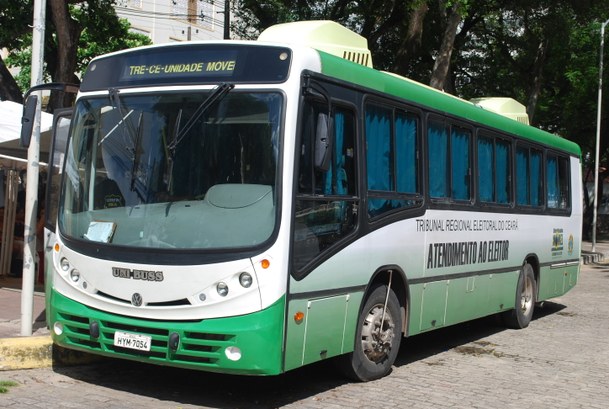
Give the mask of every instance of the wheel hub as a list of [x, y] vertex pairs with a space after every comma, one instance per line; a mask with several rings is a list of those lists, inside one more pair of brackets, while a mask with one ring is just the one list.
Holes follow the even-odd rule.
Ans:
[[376, 305], [368, 313], [364, 321], [362, 329], [362, 348], [365, 355], [371, 362], [379, 363], [388, 356], [391, 349], [391, 345], [395, 335], [395, 326], [392, 315], [386, 310], [383, 318], [383, 305]]

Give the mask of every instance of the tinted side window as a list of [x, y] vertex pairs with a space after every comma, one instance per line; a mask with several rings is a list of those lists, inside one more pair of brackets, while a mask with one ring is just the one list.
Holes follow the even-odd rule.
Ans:
[[431, 120], [428, 124], [428, 132], [427, 136], [428, 150], [429, 193], [431, 197], [436, 199], [449, 198], [455, 201], [469, 201], [471, 197], [471, 134], [470, 130], [456, 126], [451, 126], [439, 121]]
[[563, 157], [559, 157], [550, 153], [547, 158], [546, 167], [547, 204], [548, 207], [552, 209], [565, 209], [570, 206], [569, 199], [569, 188], [570, 182], [568, 170], [568, 159]]
[[532, 148], [518, 146], [516, 153], [516, 175], [517, 197], [516, 195], [517, 204], [523, 206], [532, 206], [539, 207], [543, 205], [542, 163], [542, 155], [540, 151]]
[[412, 207], [418, 205], [421, 201], [419, 189], [418, 161], [419, 141], [419, 120], [417, 115], [397, 108], [372, 104], [367, 104], [365, 121], [367, 174], [368, 192], [368, 213], [371, 218], [398, 209]]
[[510, 143], [502, 139], [484, 136], [480, 136], [477, 141], [478, 183], [479, 195], [480, 201], [485, 203], [510, 204]]
[[331, 122], [334, 136], [330, 165], [326, 171], [315, 166], [315, 145], [317, 125], [321, 112], [327, 111], [327, 105], [308, 103], [304, 108], [298, 175], [298, 183], [296, 195], [293, 240], [293, 263], [296, 273], [335, 244], [355, 230], [357, 218], [355, 136], [355, 124], [353, 112], [345, 109], [334, 107]]

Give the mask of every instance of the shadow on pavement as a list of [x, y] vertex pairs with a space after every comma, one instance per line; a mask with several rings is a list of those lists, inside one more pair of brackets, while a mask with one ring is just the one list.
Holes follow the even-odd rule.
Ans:
[[[421, 360], [429, 358], [442, 352], [480, 340], [497, 333], [508, 330], [503, 324], [499, 315], [494, 315], [463, 323], [443, 328], [404, 339], [401, 344], [399, 354], [395, 364], [397, 366], [406, 365]], [[546, 301], [540, 305], [536, 305], [531, 325], [534, 325], [534, 321], [541, 319], [549, 315], [555, 314], [567, 306], [553, 302]]]
[[[176, 402], [180, 404], [221, 408], [266, 408], [279, 407], [298, 401], [310, 399], [313, 405], [315, 401], [315, 395], [338, 387], [349, 382], [336, 370], [331, 360], [318, 363], [277, 376], [265, 377], [234, 376], [152, 365], [128, 361], [105, 358], [94, 364], [77, 367], [55, 367], [55, 371], [66, 376], [103, 387], [168, 402]], [[480, 340], [493, 334], [506, 330], [496, 315], [433, 331], [403, 340], [395, 366], [401, 366], [425, 359], [447, 350]], [[566, 306], [552, 302], [545, 302], [542, 307], [536, 308], [533, 320], [538, 320], [561, 311]]]

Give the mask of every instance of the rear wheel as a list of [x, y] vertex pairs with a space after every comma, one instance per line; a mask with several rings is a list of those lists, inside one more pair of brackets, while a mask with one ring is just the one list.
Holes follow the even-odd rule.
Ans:
[[516, 291], [515, 307], [514, 310], [504, 312], [504, 321], [507, 326], [511, 328], [518, 329], [526, 328], [529, 324], [532, 318], [536, 301], [537, 287], [534, 275], [533, 268], [530, 264], [525, 262], [521, 270]]
[[402, 324], [399, 302], [394, 292], [385, 285], [377, 286], [370, 294], [360, 314], [356, 331], [356, 338], [353, 352], [349, 354], [339, 357], [342, 370], [349, 378], [360, 381], [368, 381], [380, 378], [388, 374], [397, 356], [401, 340]]

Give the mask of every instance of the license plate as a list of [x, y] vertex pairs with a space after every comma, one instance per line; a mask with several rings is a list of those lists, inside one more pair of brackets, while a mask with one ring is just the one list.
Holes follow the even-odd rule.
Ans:
[[143, 351], [150, 351], [151, 345], [151, 337], [149, 336], [131, 333], [116, 331], [114, 335], [114, 345], [120, 347]]

